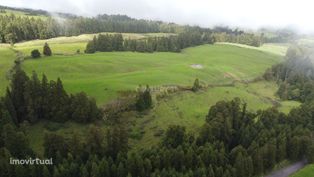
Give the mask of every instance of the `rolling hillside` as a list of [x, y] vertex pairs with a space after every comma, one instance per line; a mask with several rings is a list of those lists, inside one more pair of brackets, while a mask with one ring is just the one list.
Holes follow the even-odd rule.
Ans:
[[[71, 92], [75, 92], [84, 91], [91, 96], [96, 98], [99, 105], [117, 97], [119, 91], [131, 90], [135, 90], [138, 85], [144, 85], [149, 84], [150, 86], [173, 85], [180, 85], [187, 86], [192, 85], [195, 78], [199, 78], [203, 84], [216, 84], [229, 83], [235, 80], [251, 80], [263, 73], [265, 69], [276, 63], [282, 61], [280, 56], [259, 51], [235, 46], [225, 45], [206, 45], [187, 49], [180, 53], [155, 53], [151, 54], [127, 52], [97, 53], [92, 55], [84, 54], [67, 56], [63, 56], [44, 57], [37, 60], [33, 59], [27, 60], [23, 63], [23, 67], [29, 74], [34, 70], [39, 74], [45, 73], [49, 79], [62, 78], [66, 89]], [[193, 68], [193, 65], [199, 65], [203, 68]]]

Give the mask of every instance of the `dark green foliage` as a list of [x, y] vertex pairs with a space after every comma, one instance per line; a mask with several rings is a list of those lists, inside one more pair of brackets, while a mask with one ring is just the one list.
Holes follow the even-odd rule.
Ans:
[[[123, 51], [123, 50], [127, 51], [148, 52], [180, 52], [180, 50], [184, 48], [203, 44], [210, 43], [207, 38], [201, 38], [202, 34], [204, 35], [209, 33], [193, 32], [185, 32], [178, 35], [174, 35], [167, 37], [151, 37], [143, 39], [123, 39], [122, 34], [107, 35], [99, 34], [97, 38], [96, 35], [93, 40], [87, 43], [85, 51], [87, 53], [93, 53], [97, 51], [105, 52], [116, 51]], [[195, 40], [194, 37], [198, 37]]]
[[32, 58], [39, 58], [41, 55], [38, 49], [34, 49], [36, 50], [32, 50], [31, 53]]
[[48, 44], [49, 43], [45, 43], [43, 49], [43, 54], [46, 56], [51, 56], [52, 54], [52, 52]]
[[69, 120], [73, 120], [77, 122], [86, 123], [101, 119], [102, 113], [96, 104], [95, 100], [88, 98], [84, 92], [69, 96], [64, 89], [61, 80], [58, 78], [57, 82], [53, 81], [49, 82], [44, 74], [41, 82], [36, 74], [35, 71], [30, 79], [21, 68], [17, 66], [11, 82], [11, 89], [8, 89], [4, 100], [4, 104], [13, 122], [17, 124], [26, 121], [33, 123], [39, 120], [46, 119], [59, 122], [63, 122]]
[[151, 37], [144, 39], [137, 40], [133, 39], [125, 39], [124, 42], [124, 49], [128, 51], [147, 52], [180, 52], [181, 50], [182, 49], [193, 46], [205, 44], [212, 44], [213, 42], [208, 40], [210, 40], [211, 39], [201, 37], [202, 35], [206, 36], [211, 34], [207, 32], [200, 32], [196, 31], [198, 32], [187, 32], [179, 33], [178, 35], [174, 35], [167, 37]]
[[97, 43], [96, 45], [97, 39], [95, 35], [93, 39], [93, 40], [88, 42], [86, 46], [85, 53], [95, 53], [96, 51], [96, 47]]
[[192, 89], [193, 93], [194, 92], [198, 91], [201, 87], [200, 82], [199, 84], [199, 79], [195, 79]]
[[85, 123], [92, 122], [96, 120], [98, 120], [102, 118], [102, 114], [100, 110], [97, 108], [96, 101], [93, 99], [88, 98], [87, 95], [83, 92], [73, 95], [72, 94], [70, 98], [71, 102], [70, 105], [72, 112], [71, 116], [73, 121], [74, 120], [78, 122]]
[[1, 137], [3, 141], [3, 147], [10, 151], [10, 152], [13, 157], [22, 158], [27, 156], [28, 155], [32, 155], [33, 153], [29, 145], [28, 139], [27, 138], [25, 134], [21, 131], [17, 131], [17, 129], [13, 126], [10, 124], [5, 124], [1, 130]]
[[7, 105], [8, 109], [9, 112], [13, 120], [17, 120], [17, 122], [22, 123], [25, 119], [25, 115], [27, 115], [27, 106], [25, 98], [26, 92], [26, 85], [29, 80], [29, 78], [26, 74], [20, 67], [21, 66], [17, 65], [11, 81], [10, 89], [7, 90], [6, 97], [4, 98], [9, 99], [5, 102], [12, 105]]
[[172, 125], [174, 126], [169, 126], [165, 134], [165, 136], [163, 140], [163, 145], [169, 147], [175, 148], [183, 144], [186, 138], [186, 136], [185, 127], [180, 126], [176, 125]]
[[138, 92], [136, 104], [136, 109], [139, 111], [143, 111], [152, 107], [152, 101], [151, 92], [149, 86], [147, 85], [145, 90], [144, 91], [140, 89]]
[[[44, 145], [43, 143], [44, 148], [45, 156], [48, 157], [55, 159], [56, 160], [54, 161], [61, 162], [62, 159], [59, 158], [66, 157], [69, 150], [69, 145], [67, 144], [65, 139], [61, 136], [56, 134], [50, 133], [46, 133], [44, 139]], [[54, 143], [51, 143], [52, 142]]]

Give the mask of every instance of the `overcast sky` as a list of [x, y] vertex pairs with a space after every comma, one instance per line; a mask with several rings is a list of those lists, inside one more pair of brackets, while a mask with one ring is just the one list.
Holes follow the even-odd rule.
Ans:
[[160, 20], [182, 24], [199, 25], [205, 27], [209, 27], [215, 25], [227, 25], [235, 27], [256, 28], [264, 26], [284, 27], [289, 26], [293, 26], [305, 32], [314, 32], [314, 3], [309, 0], [0, 0], [1, 5], [20, 7], [24, 7], [52, 11], [74, 13], [74, 14], [91, 16], [104, 13], [109, 14], [125, 14], [135, 18], [142, 18], [147, 19]]

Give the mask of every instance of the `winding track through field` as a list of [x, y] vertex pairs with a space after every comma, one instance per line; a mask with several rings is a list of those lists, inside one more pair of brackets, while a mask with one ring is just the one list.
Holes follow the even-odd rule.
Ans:
[[264, 177], [287, 177], [297, 171], [304, 167], [307, 163], [306, 160], [302, 160], [304, 161], [300, 161], [293, 164], [284, 168], [278, 170], [273, 172], [270, 174]]

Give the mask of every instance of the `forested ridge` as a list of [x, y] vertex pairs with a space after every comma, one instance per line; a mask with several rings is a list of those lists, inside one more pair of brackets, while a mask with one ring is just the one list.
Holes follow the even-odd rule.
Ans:
[[[204, 28], [198, 26], [180, 25], [173, 23], [168, 23], [160, 21], [156, 21], [131, 18], [125, 15], [99, 15], [95, 17], [85, 17], [68, 14], [56, 13], [51, 14], [48, 12], [39, 10], [23, 9], [12, 9], [15, 10], [21, 10], [28, 13], [25, 15], [6, 14], [4, 10], [8, 7], [0, 7], [1, 11], [0, 16], [0, 39], [1, 43], [9, 43], [13, 44], [21, 41], [37, 39], [47, 39], [60, 36], [73, 36], [83, 34], [106, 32], [127, 33], [169, 33], [182, 34], [180, 33], [188, 34], [186, 33], [213, 39], [212, 41], [225, 42], [233, 42], [255, 46], [260, 46], [262, 43], [262, 36], [251, 33], [247, 33], [241, 30], [224, 27]], [[41, 18], [35, 18], [34, 15], [41, 15]], [[195, 38], [196, 41], [199, 38]], [[143, 45], [142, 43], [137, 45]]]

